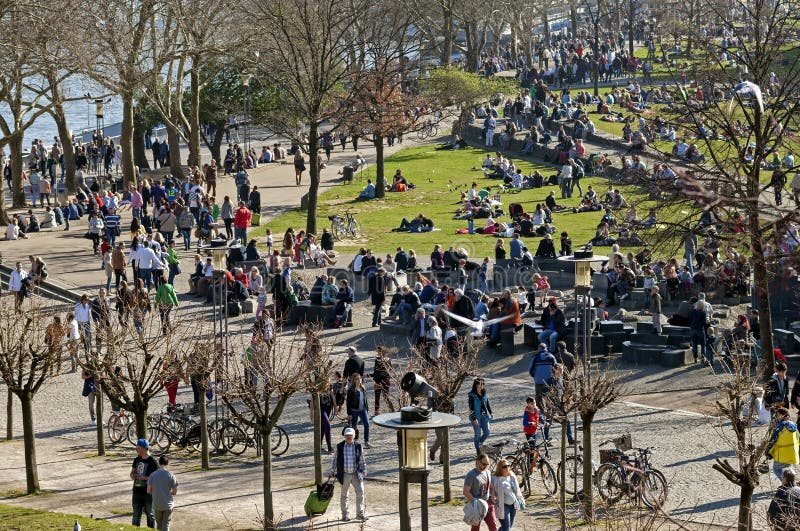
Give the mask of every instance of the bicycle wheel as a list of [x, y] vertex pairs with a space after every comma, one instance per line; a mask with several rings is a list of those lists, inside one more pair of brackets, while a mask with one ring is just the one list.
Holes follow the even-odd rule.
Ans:
[[553, 468], [548, 461], [542, 460], [541, 459], [537, 465], [540, 477], [546, 493], [550, 496], [555, 495], [558, 489], [558, 481]]
[[645, 473], [641, 494], [642, 500], [649, 508], [655, 509], [662, 508], [668, 495], [668, 486], [664, 475], [659, 470], [651, 469]]
[[361, 226], [359, 222], [354, 218], [349, 223], [348, 231], [352, 236], [352, 237], [357, 239], [361, 236], [362, 232]]
[[199, 451], [201, 447], [201, 431], [199, 423], [192, 421], [187, 421], [187, 422], [184, 428], [184, 438], [187, 450], [191, 452]]
[[515, 456], [517, 455], [511, 455], [503, 457], [508, 463], [516, 477], [524, 497], [530, 496], [531, 492], [531, 479], [529, 474], [528, 459], [528, 455]]
[[435, 125], [432, 125], [428, 133], [430, 137], [437, 137], [439, 134], [439, 129], [438, 125], [434, 124]]
[[418, 140], [425, 140], [428, 134], [427, 127], [423, 127], [417, 131], [417, 136]]
[[229, 424], [223, 428], [220, 436], [222, 445], [229, 451], [235, 455], [241, 455], [247, 448], [247, 435], [240, 427], [233, 424]]
[[596, 480], [598, 491], [602, 499], [611, 506], [620, 500], [626, 489], [625, 480], [619, 468], [615, 464], [605, 463], [599, 467], [596, 473]]
[[151, 447], [154, 447], [158, 449], [160, 453], [167, 453], [172, 445], [172, 436], [169, 430], [156, 425], [155, 427], [149, 427], [148, 432], [148, 441]]
[[207, 423], [207, 427], [209, 440], [209, 444], [213, 447], [213, 449], [219, 451], [221, 443], [220, 437], [222, 426], [221, 421], [215, 419], [214, 421]]
[[557, 477], [559, 481], [562, 476], [562, 468], [566, 465], [565, 476], [565, 492], [570, 495], [583, 491], [583, 468], [582, 457], [573, 455], [566, 457], [565, 461], [559, 463], [557, 469]]
[[109, 419], [107, 423], [107, 433], [111, 443], [115, 445], [123, 441], [126, 437], [127, 426], [123, 417], [116, 414], [113, 414]]
[[340, 222], [334, 221], [331, 226], [331, 231], [332, 235], [336, 241], [342, 241], [344, 234], [344, 225]]
[[[288, 433], [281, 427], [276, 425], [273, 429], [270, 440], [271, 444], [271, 454], [276, 457], [280, 456], [287, 452], [290, 444], [289, 437]], [[273, 439], [275, 432], [279, 433], [278, 443], [276, 444], [273, 443]]]

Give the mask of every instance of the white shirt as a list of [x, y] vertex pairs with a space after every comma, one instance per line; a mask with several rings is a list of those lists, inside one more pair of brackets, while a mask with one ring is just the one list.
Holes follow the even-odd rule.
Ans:
[[140, 269], [164, 269], [164, 264], [159, 260], [152, 248], [146, 247], [140, 247], [139, 252], [139, 265]]
[[15, 269], [10, 273], [9, 284], [9, 290], [12, 291], [17, 292], [21, 291], [22, 287], [22, 282], [29, 276], [25, 270], [18, 271]]
[[80, 303], [77, 303], [74, 308], [75, 321], [80, 322], [89, 322], [91, 317], [91, 305], [87, 302], [85, 306]]
[[354, 258], [353, 265], [353, 272], [357, 272], [355, 273], [361, 272], [362, 267], [363, 255], [359, 254]]
[[12, 223], [7, 226], [6, 235], [6, 240], [17, 240], [19, 236], [19, 230], [18, 226]]
[[68, 339], [72, 340], [76, 340], [80, 339], [78, 322], [74, 319], [68, 323]]

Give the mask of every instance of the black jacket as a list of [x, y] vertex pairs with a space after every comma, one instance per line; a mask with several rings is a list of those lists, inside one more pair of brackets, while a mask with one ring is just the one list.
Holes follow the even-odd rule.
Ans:
[[567, 331], [566, 328], [565, 316], [562, 310], [557, 308], [555, 311], [551, 312], [550, 308], [548, 305], [543, 311], [541, 318], [541, 323], [546, 329], [548, 326], [550, 321], [554, 320], [554, 330], [558, 333], [559, 337], [563, 337]]
[[[354, 411], [358, 411], [359, 405], [359, 391], [351, 387], [349, 387], [346, 396], [346, 406], [347, 414], [350, 415]], [[368, 395], [366, 390], [362, 390], [363, 396], [364, 406], [364, 410], [369, 411], [368, 399]]]
[[317, 279], [310, 289], [310, 293], [309, 297], [311, 304], [318, 305], [322, 305], [322, 293], [326, 283], [320, 276]]
[[553, 241], [547, 238], [543, 238], [539, 243], [535, 256], [539, 258], [545, 258], [556, 259], [556, 253]]
[[373, 274], [368, 281], [368, 294], [370, 295], [372, 305], [378, 305], [383, 304], [385, 300], [386, 284], [386, 275], [382, 276], [378, 274]]
[[364, 360], [360, 356], [356, 354], [346, 360], [343, 371], [343, 378], [348, 379], [353, 374], [357, 373], [364, 377]]

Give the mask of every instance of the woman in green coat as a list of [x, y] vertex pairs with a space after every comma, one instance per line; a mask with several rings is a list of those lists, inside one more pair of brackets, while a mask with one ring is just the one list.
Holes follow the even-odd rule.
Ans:
[[155, 303], [158, 308], [160, 316], [163, 334], [166, 335], [170, 326], [169, 318], [173, 307], [178, 307], [178, 301], [172, 284], [168, 283], [166, 275], [161, 274], [161, 282], [155, 296]]

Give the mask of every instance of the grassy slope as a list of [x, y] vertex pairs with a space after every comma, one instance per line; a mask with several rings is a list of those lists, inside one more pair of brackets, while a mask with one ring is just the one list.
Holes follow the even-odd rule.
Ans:
[[44, 511], [22, 507], [0, 504], [0, 528], [5, 530], [36, 531], [48, 531], [56, 529], [64, 530], [71, 529], [76, 519], [85, 531], [101, 530], [131, 530], [140, 528], [124, 524], [114, 523], [77, 516]]
[[[321, 195], [318, 216], [318, 229], [331, 226], [326, 216], [350, 207], [355, 208], [364, 233], [363, 241], [337, 243], [337, 251], [354, 251], [363, 245], [371, 247], [378, 254], [394, 253], [397, 246], [415, 249], [420, 257], [427, 256], [437, 242], [446, 247], [452, 244], [467, 249], [472, 257], [493, 256], [494, 238], [482, 235], [455, 235], [455, 229], [467, 226], [467, 221], [452, 220], [462, 190], [467, 190], [474, 179], [481, 187], [491, 186], [495, 192], [500, 181], [485, 179], [481, 171], [471, 171], [472, 166], [480, 166], [486, 151], [473, 148], [455, 151], [435, 151], [431, 145], [403, 150], [386, 159], [386, 173], [390, 176], [399, 168], [417, 188], [406, 193], [387, 193], [386, 199], [361, 202], [353, 201], [369, 178], [374, 178], [374, 167], [368, 168], [360, 179], [356, 177], [354, 184], [338, 186]], [[593, 237], [602, 212], [575, 213], [555, 213], [554, 218], [557, 231], [567, 230], [576, 245], [583, 244]], [[555, 186], [501, 195], [506, 212], [510, 203], [521, 202], [526, 212], [532, 212], [537, 202], [543, 202], [551, 190], [555, 190], [559, 204], [578, 205], [577, 188], [572, 199], [562, 200]], [[287, 227], [298, 229], [305, 228], [306, 212], [296, 210], [278, 217], [257, 232], [260, 236], [267, 228], [271, 229], [277, 245]], [[390, 230], [398, 226], [402, 217], [411, 218], [420, 213], [432, 218], [440, 231], [419, 234], [395, 233]], [[526, 175], [537, 169], [547, 176], [556, 173], [554, 168], [515, 159], [512, 154], [512, 158]], [[581, 180], [584, 190], [591, 183], [600, 194], [605, 193], [609, 183], [598, 176]], [[646, 209], [655, 205], [643, 199], [637, 199], [640, 216], [646, 215]], [[641, 194], [631, 187], [622, 187], [624, 195], [629, 199]], [[528, 238], [527, 242], [534, 253], [539, 238]], [[476, 227], [485, 224], [485, 220], [476, 220]], [[507, 215], [497, 221], [509, 221]]]

